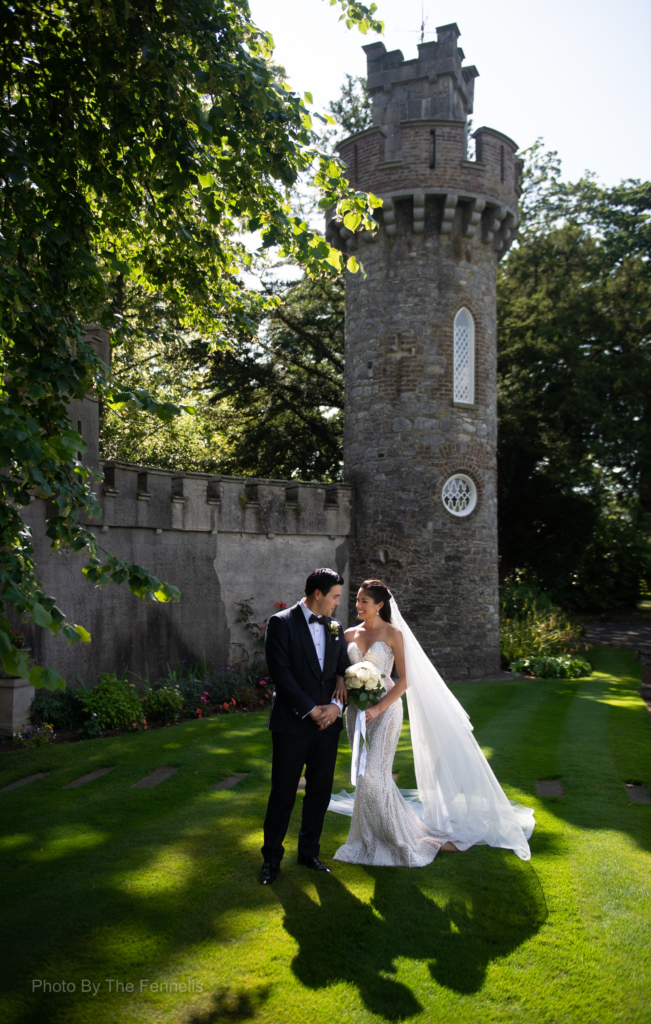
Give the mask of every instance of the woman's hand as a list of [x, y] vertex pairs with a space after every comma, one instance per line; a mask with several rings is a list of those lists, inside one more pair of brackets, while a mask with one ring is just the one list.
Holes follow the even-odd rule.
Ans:
[[365, 713], [367, 725], [380, 715], [383, 711], [376, 704], [367, 709]]
[[338, 699], [344, 705], [348, 704], [347, 693], [347, 688], [343, 676], [337, 676], [335, 689], [333, 694], [333, 698]]

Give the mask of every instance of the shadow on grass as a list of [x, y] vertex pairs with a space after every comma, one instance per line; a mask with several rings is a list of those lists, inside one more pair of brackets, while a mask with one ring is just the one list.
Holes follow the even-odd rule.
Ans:
[[[372, 904], [363, 902], [334, 875], [313, 878], [320, 905], [291, 877], [282, 878], [275, 891], [285, 910], [284, 927], [300, 947], [291, 967], [298, 980], [308, 988], [319, 989], [342, 982], [355, 986], [366, 1008], [384, 1020], [399, 1021], [414, 1016], [425, 1009], [412, 990], [396, 978], [401, 958], [422, 962], [438, 984], [466, 996], [482, 989], [489, 962], [507, 955], [533, 935], [545, 921], [548, 908], [533, 868], [516, 861], [511, 852], [482, 850], [480, 856], [492, 858], [489, 872], [464, 854], [465, 870], [454, 855], [442, 855], [431, 869], [370, 868], [365, 871], [376, 881]], [[429, 883], [435, 881], [438, 901], [428, 893]]]
[[249, 1021], [256, 1017], [259, 1010], [268, 1000], [272, 990], [270, 986], [266, 986], [248, 991], [241, 989], [235, 992], [227, 988], [222, 988], [212, 996], [210, 1009], [204, 1011], [191, 1014], [188, 1019], [188, 1024], [226, 1024], [230, 1022]]

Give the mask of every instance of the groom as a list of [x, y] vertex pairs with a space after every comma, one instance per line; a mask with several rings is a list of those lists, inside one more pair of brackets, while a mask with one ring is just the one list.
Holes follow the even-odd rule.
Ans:
[[283, 842], [295, 801], [298, 785], [304, 766], [306, 783], [298, 845], [298, 862], [314, 870], [328, 872], [329, 868], [319, 860], [320, 837], [331, 794], [339, 737], [342, 727], [342, 699], [345, 694], [343, 680], [338, 684], [337, 676], [343, 676], [349, 663], [342, 626], [332, 616], [340, 601], [343, 579], [334, 569], [322, 568], [314, 571], [307, 577], [304, 600], [270, 618], [266, 630], [265, 655], [275, 690], [269, 725], [272, 735], [272, 783], [264, 826], [263, 865], [259, 880], [261, 884], [272, 884], [276, 879], [284, 852]]

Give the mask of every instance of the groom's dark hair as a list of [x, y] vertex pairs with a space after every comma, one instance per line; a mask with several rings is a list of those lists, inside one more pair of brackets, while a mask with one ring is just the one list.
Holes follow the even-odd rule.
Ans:
[[309, 597], [318, 589], [324, 596], [336, 585], [344, 585], [344, 578], [334, 570], [326, 568], [315, 569], [308, 577], [305, 586], [305, 595]]

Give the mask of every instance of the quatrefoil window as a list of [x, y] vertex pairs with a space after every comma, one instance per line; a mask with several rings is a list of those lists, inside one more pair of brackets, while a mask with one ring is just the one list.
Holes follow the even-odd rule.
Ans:
[[468, 515], [474, 510], [477, 500], [477, 491], [474, 481], [465, 474], [457, 473], [450, 477], [443, 486], [442, 493], [442, 500], [445, 507], [453, 516], [464, 517]]

